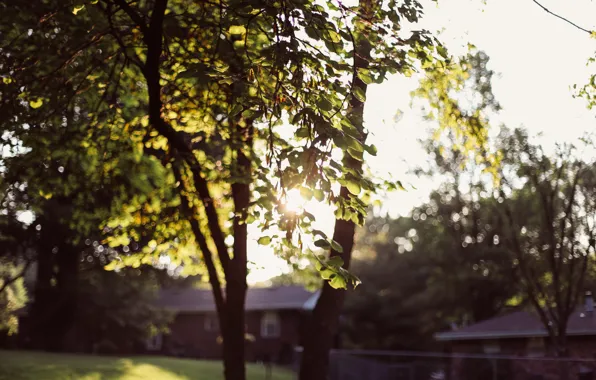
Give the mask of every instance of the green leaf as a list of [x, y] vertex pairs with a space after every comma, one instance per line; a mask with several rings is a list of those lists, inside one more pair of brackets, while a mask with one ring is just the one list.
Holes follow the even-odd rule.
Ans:
[[319, 189], [315, 189], [314, 192], [314, 197], [317, 201], [322, 202], [324, 199], [324, 193], [323, 191]]
[[361, 187], [360, 184], [354, 181], [351, 181], [347, 182], [346, 186], [349, 192], [354, 195], [359, 195], [361, 191]]
[[[331, 248], [335, 251], [339, 253], [343, 253], [343, 248], [337, 241], [333, 240], [331, 240], [330, 245], [331, 243]], [[343, 265], [343, 260], [342, 263], [340, 266]], [[334, 256], [337, 257], [339, 256]]]
[[329, 281], [329, 285], [335, 289], [346, 289], [347, 287], [347, 282], [345, 278], [341, 276], [337, 275], [330, 279]]
[[327, 240], [323, 239], [319, 239], [314, 242], [314, 245], [319, 248], [326, 249], [330, 248], [331, 246], [329, 242]]
[[310, 188], [302, 186], [300, 189], [300, 193], [301, 197], [308, 201], [310, 201], [313, 197], [313, 190], [310, 189]]
[[336, 255], [331, 257], [327, 260], [328, 265], [337, 267], [339, 268], [343, 266], [344, 265], [344, 261], [343, 260], [340, 256]]
[[352, 93], [355, 98], [361, 102], [365, 102], [366, 100], [366, 94], [364, 90], [362, 88], [358, 87], [354, 87]]
[[328, 30], [329, 37], [331, 41], [335, 43], [339, 43], [341, 41], [341, 37], [336, 31], [332, 30]]
[[333, 108], [333, 106], [331, 102], [326, 98], [320, 98], [317, 104], [320, 109], [326, 111], [331, 111]]
[[363, 152], [364, 150], [364, 146], [361, 142], [354, 138], [350, 138], [348, 141], [349, 147], [350, 148], [358, 152]]
[[372, 145], [365, 145], [364, 148], [366, 151], [368, 153], [372, 156], [376, 156], [378, 151], [376, 147], [377, 146], [370, 144]]
[[448, 57], [448, 53], [446, 48], [444, 46], [440, 45], [437, 46], [437, 51], [441, 57], [446, 58]]
[[232, 25], [228, 30], [228, 32], [232, 35], [243, 35], [246, 33], [246, 29], [245, 26], [241, 25]]
[[359, 161], [363, 161], [363, 155], [362, 151], [355, 150], [351, 147], [347, 149], [347, 153], [353, 158]]
[[257, 241], [258, 244], [261, 245], [269, 245], [271, 242], [271, 237], [267, 236], [261, 236]]
[[240, 104], [236, 104], [232, 109], [229, 114], [230, 117], [236, 116], [238, 114], [243, 110], [243, 106]]
[[327, 235], [322, 231], [321, 230], [313, 229], [312, 231], [315, 236], [321, 236], [325, 239], [327, 239]]
[[319, 34], [316, 29], [311, 26], [307, 26], [305, 29], [306, 34], [311, 38], [317, 40], [321, 39], [320, 38]]
[[367, 69], [363, 69], [359, 68], [357, 72], [357, 76], [367, 85], [373, 83], [373, 78], [371, 75], [369, 70]]

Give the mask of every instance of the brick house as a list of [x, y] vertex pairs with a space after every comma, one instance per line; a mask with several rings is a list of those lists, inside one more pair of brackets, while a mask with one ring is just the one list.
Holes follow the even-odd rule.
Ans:
[[[293, 357], [294, 347], [301, 345], [301, 332], [319, 296], [318, 292], [312, 293], [299, 286], [281, 286], [268, 288], [251, 288], [247, 291], [246, 304], [246, 358], [250, 361], [271, 361], [281, 364], [289, 364]], [[161, 292], [158, 302], [159, 306], [174, 312], [175, 316], [167, 334], [155, 336], [151, 341], [147, 342], [147, 351], [168, 355], [210, 359], [221, 359], [220, 336], [215, 306], [211, 290], [191, 288], [182, 289], [169, 289]]]
[[[465, 365], [471, 363], [478, 367], [484, 365], [487, 374], [491, 374], [490, 378], [495, 379], [528, 380], [554, 380], [559, 379], [560, 362], [554, 359], [547, 332], [536, 313], [532, 311], [518, 311], [446, 332], [439, 333], [434, 336], [440, 342], [444, 342], [452, 354], [450, 375], [452, 379], [464, 379], [469, 378], [464, 374], [472, 371]], [[570, 373], [570, 380], [588, 380], [595, 379], [596, 365], [596, 317], [590, 295], [585, 305], [572, 314], [568, 323], [567, 335], [569, 352], [569, 358], [567, 368]]]

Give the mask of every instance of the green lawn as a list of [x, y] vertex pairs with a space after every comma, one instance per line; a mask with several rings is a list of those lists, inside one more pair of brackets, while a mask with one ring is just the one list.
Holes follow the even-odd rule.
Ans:
[[[64, 380], [68, 379], [87, 380], [217, 380], [223, 379], [221, 362], [146, 356], [125, 358], [79, 355], [52, 354], [48, 353], [20, 351], [0, 351], [0, 380]], [[263, 380], [267, 379], [265, 367], [254, 364], [248, 364], [247, 369], [249, 380]], [[271, 380], [294, 380], [293, 374], [287, 370], [273, 367]]]

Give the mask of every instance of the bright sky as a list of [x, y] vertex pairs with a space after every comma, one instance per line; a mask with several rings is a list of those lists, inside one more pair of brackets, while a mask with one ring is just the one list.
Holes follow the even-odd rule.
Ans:
[[[487, 0], [485, 5], [481, 0], [441, 0], [437, 6], [426, 0], [424, 27], [432, 31], [443, 30], [441, 38], [453, 54], [464, 54], [466, 43], [471, 42], [490, 56], [490, 68], [500, 75], [494, 79], [493, 88], [496, 97], [503, 107], [499, 120], [511, 127], [524, 126], [533, 134], [543, 133], [542, 142], [551, 146], [556, 142], [573, 141], [587, 131], [595, 130], [594, 113], [586, 109], [583, 99], [573, 99], [570, 87], [574, 84], [583, 85], [589, 78], [590, 72], [596, 71], [596, 66], [586, 67], [587, 60], [596, 50], [596, 41], [583, 32], [545, 12], [531, 0]], [[410, 109], [410, 93], [417, 85], [416, 78], [395, 77], [382, 84], [369, 87], [365, 112], [365, 123], [372, 134], [368, 139], [378, 147], [378, 156], [368, 161], [373, 169], [380, 174], [414, 185], [418, 189], [391, 194], [384, 206], [392, 215], [407, 214], [411, 208], [424, 201], [434, 186], [430, 180], [408, 175], [408, 171], [428, 160], [417, 139], [425, 137], [428, 125], [423, 123], [418, 113]], [[542, 4], [550, 10], [567, 18], [588, 30], [596, 30], [596, 2], [588, 0], [557, 1], [553, 0], [540, 0]], [[249, 275], [249, 283], [262, 281], [287, 270], [283, 262], [275, 257], [272, 251], [255, 243], [260, 234], [255, 230], [249, 243], [250, 258], [260, 269], [254, 268]], [[318, 206], [315, 214], [320, 229], [330, 233], [334, 227], [332, 211]], [[404, 112], [397, 123], [394, 118], [398, 110]]]

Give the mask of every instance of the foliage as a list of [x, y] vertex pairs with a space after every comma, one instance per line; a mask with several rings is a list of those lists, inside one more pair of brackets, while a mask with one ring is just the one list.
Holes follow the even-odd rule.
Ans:
[[[558, 355], [566, 355], [566, 331], [569, 318], [574, 311], [583, 294], [588, 270], [593, 267], [593, 257], [596, 247], [596, 203], [595, 162], [572, 144], [562, 144], [557, 146], [554, 153], [549, 154], [532, 142], [525, 131], [518, 129], [501, 136], [503, 163], [501, 170], [502, 185], [498, 195], [502, 204], [501, 213], [508, 227], [505, 243], [515, 256], [518, 274], [525, 292], [549, 334]], [[584, 149], [594, 147], [592, 139], [583, 139]], [[523, 203], [510, 201], [510, 197], [527, 200]]]
[[78, 309], [74, 329], [70, 333], [75, 337], [78, 351], [98, 353], [133, 353], [143, 346], [148, 338], [160, 332], [165, 331], [172, 316], [167, 312], [160, 309], [156, 306], [159, 273], [151, 268], [143, 267], [137, 269], [129, 268], [116, 272], [104, 270], [97, 265], [86, 265], [80, 275], [78, 291]]
[[[432, 193], [430, 202], [414, 209], [410, 216], [393, 219], [386, 217], [375, 217], [367, 221], [367, 227], [359, 231], [352, 270], [364, 281], [358, 292], [349, 293], [345, 310], [346, 319], [345, 332], [350, 345], [361, 348], [388, 349], [431, 349], [437, 345], [432, 335], [439, 331], [487, 319], [507, 310], [509, 300], [518, 295], [520, 290], [514, 281], [512, 259], [507, 250], [494, 243], [494, 237], [502, 234], [503, 226], [493, 217], [493, 199], [478, 199], [475, 203], [451, 196], [449, 186], [444, 186]], [[471, 242], [472, 228], [478, 226], [475, 240]]]
[[[3, 138], [30, 148], [33, 156], [41, 155], [62, 173], [70, 169], [56, 162], [58, 154], [67, 157], [74, 167], [91, 160], [82, 172], [90, 175], [89, 188], [124, 189], [98, 207], [78, 209], [86, 203], [73, 201], [69, 220], [73, 227], [95, 227], [99, 218], [108, 242], [115, 247], [148, 240], [141, 250], [121, 255], [123, 265], [139, 266], [169, 254], [176, 263], [192, 266], [199, 250], [213, 289], [224, 337], [224, 351], [242, 336], [242, 301], [245, 293], [247, 224], [257, 223], [272, 243], [301, 248], [301, 234], [310, 234], [311, 213], [289, 213], [284, 206], [286, 192], [298, 188], [304, 196], [335, 204], [337, 218], [362, 224], [367, 205], [359, 195], [373, 192], [385, 184], [367, 179], [361, 167], [342, 165], [342, 156], [361, 162], [376, 149], [363, 143], [362, 120], [354, 120], [350, 110], [351, 100], [365, 101], [365, 90], [356, 84], [382, 82], [388, 73], [409, 74], [417, 64], [436, 60], [435, 41], [424, 31], [403, 27], [418, 22], [422, 7], [416, 2], [386, 2], [372, 14], [335, 2], [298, 1], [274, 2], [159, 0], [145, 2], [113, 0], [87, 2], [46, 0], [33, 9], [15, 0], [2, 3], [0, 11], [0, 25], [3, 77], [1, 120], [7, 131]], [[69, 183], [43, 170], [36, 177], [45, 179], [44, 188], [32, 193], [55, 198], [56, 186], [76, 197], [93, 197], [94, 190], [73, 191]], [[343, 287], [356, 280], [337, 262], [327, 262], [321, 267], [335, 286]], [[365, 70], [358, 70], [355, 42], [365, 39], [373, 52]], [[115, 187], [106, 186], [103, 180], [132, 172], [130, 178], [117, 178]], [[342, 197], [332, 191], [337, 183], [350, 191]], [[80, 146], [90, 153], [86, 160], [78, 160]], [[54, 134], [66, 137], [59, 145]]]
[[[24, 285], [24, 281], [22, 277], [17, 278], [22, 270], [22, 265], [17, 265], [5, 258], [0, 257], [0, 287], [2, 290], [0, 293], [0, 332], [6, 333], [12, 335], [18, 331], [18, 317], [17, 312], [24, 307], [28, 299], [26, 290]], [[6, 283], [11, 280], [10, 284]], [[17, 279], [13, 281], [16, 277]]]
[[[200, 220], [222, 223], [231, 207], [224, 202], [230, 190], [229, 183], [238, 180], [236, 156], [238, 137], [230, 132], [238, 125], [254, 124], [254, 143], [247, 147], [254, 171], [255, 195], [248, 218], [260, 220], [264, 228], [271, 227], [273, 219], [280, 218], [282, 229], [291, 232], [308, 221], [308, 215], [283, 215], [279, 201], [288, 189], [301, 186], [327, 201], [335, 201], [330, 186], [335, 182], [349, 183], [352, 189], [372, 190], [373, 184], [363, 179], [361, 173], [340, 173], [344, 169], [328, 154], [333, 145], [361, 159], [364, 151], [374, 152], [354, 138], [354, 129], [343, 107], [350, 94], [359, 92], [339, 79], [352, 70], [349, 46], [352, 42], [353, 10], [329, 3], [329, 10], [310, 2], [302, 2], [293, 12], [266, 4], [230, 3], [193, 5], [183, 1], [170, 1], [159, 26], [167, 45], [168, 54], [163, 54], [158, 69], [164, 83], [158, 102], [165, 108], [160, 124], [167, 123], [169, 128], [157, 128], [155, 119], [145, 111], [152, 100], [138, 79], [153, 83], [142, 66], [150, 63], [150, 53], [158, 43], [145, 23], [151, 8], [163, 3], [123, 5], [120, 1], [106, 1], [68, 6], [46, 1], [34, 13], [15, 2], [5, 3], [3, 14], [18, 26], [2, 32], [7, 42], [1, 48], [10, 54], [3, 99], [19, 100], [3, 106], [11, 118], [8, 130], [22, 140], [24, 124], [53, 126], [49, 119], [62, 117], [51, 110], [67, 108], [71, 119], [85, 120], [86, 142], [94, 141], [96, 134], [108, 133], [111, 144], [139, 159], [141, 153], [156, 157], [170, 174], [164, 182], [171, 188], [174, 183], [187, 184], [189, 202], [199, 202], [205, 194], [196, 197], [198, 177], [185, 179], [194, 169], [190, 167], [180, 172], [182, 181], [174, 181], [168, 149], [177, 150], [179, 155], [187, 154], [182, 146], [164, 134], [165, 129], [192, 140], [193, 163], [209, 181], [214, 200], [222, 210], [219, 217], [197, 214]], [[389, 71], [411, 72], [414, 60], [432, 60], [427, 50], [431, 42], [424, 32], [415, 31], [406, 38], [393, 37], [403, 16], [412, 23], [418, 20], [419, 5], [411, 4], [392, 10], [375, 20], [374, 45], [379, 57], [362, 76], [367, 81], [380, 82]], [[135, 233], [128, 216], [138, 213], [148, 201], [129, 201], [122, 216], [110, 223], [121, 227], [125, 237]], [[156, 249], [174, 236], [181, 236], [181, 245], [187, 244], [189, 228], [167, 226], [163, 219], [160, 224], [168, 232]], [[340, 208], [347, 219], [364, 212], [364, 206], [354, 197]], [[294, 130], [289, 141], [276, 131], [286, 115], [290, 115]], [[28, 61], [28, 50], [22, 46], [44, 46], [41, 51], [35, 48], [39, 61]], [[163, 206], [153, 203], [144, 218], [153, 219]], [[96, 151], [115, 151], [107, 144]], [[90, 33], [78, 33], [79, 30], [94, 30]], [[117, 202], [113, 212], [123, 207]], [[205, 236], [220, 234], [213, 230]], [[43, 94], [55, 94], [50, 99]]]
[[[109, 380], [129, 380], [144, 379], [167, 380], [218, 380], [222, 379], [220, 362], [210, 361], [190, 360], [152, 356], [148, 357], [138, 356], [128, 358], [97, 356], [55, 354], [27, 351], [0, 351], [0, 379], [27, 380], [41, 379], [52, 380], [61, 380], [71, 378], [86, 380], [94, 380], [99, 378]], [[255, 364], [247, 364], [247, 380], [255, 380], [264, 378], [266, 369], [262, 366]], [[289, 380], [293, 378], [291, 373], [285, 369], [273, 367], [271, 380]]]

